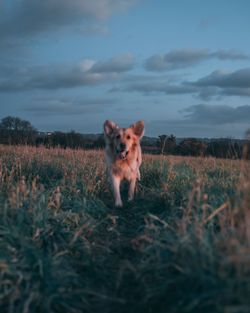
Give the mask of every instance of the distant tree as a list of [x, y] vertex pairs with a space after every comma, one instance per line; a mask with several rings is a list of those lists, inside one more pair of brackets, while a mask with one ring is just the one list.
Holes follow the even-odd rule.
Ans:
[[246, 141], [243, 148], [243, 154], [242, 152], [243, 158], [248, 159], [250, 159], [250, 130], [249, 128], [246, 132], [245, 136], [246, 140]]
[[99, 148], [104, 148], [105, 147], [105, 143], [104, 136], [102, 135], [100, 135], [97, 139], [95, 143], [96, 147]]
[[159, 136], [159, 141], [160, 153], [163, 154], [164, 154], [165, 147], [167, 138], [167, 135], [159, 135], [158, 138]]
[[207, 154], [213, 156], [221, 158], [227, 158], [234, 159], [241, 158], [243, 153], [243, 143], [241, 142], [234, 141], [231, 139], [217, 139], [219, 140], [214, 140], [209, 143], [207, 149]]
[[7, 116], [1, 120], [0, 127], [0, 131], [2, 140], [6, 142], [3, 143], [14, 144], [35, 144], [37, 134], [37, 130], [33, 127], [29, 121], [23, 120], [17, 117]]
[[72, 131], [66, 134], [66, 138], [67, 146], [74, 149], [80, 148], [84, 146], [84, 142], [83, 135], [74, 131]]
[[232, 149], [233, 153], [232, 159], [233, 158], [239, 159], [242, 158], [243, 152], [243, 146], [244, 146], [243, 144], [239, 142], [235, 142], [233, 145]]
[[169, 154], [175, 154], [176, 150], [176, 145], [177, 147], [176, 141], [176, 137], [172, 134], [169, 136], [168, 136], [165, 146], [165, 152]]
[[191, 156], [203, 156], [205, 153], [207, 146], [203, 141], [193, 138], [190, 138], [182, 140], [178, 146], [178, 153], [182, 155]]
[[68, 147], [74, 149], [82, 148], [91, 149], [98, 147], [103, 147], [102, 140], [100, 139], [91, 138], [87, 138], [82, 134], [72, 131], [65, 133], [60, 131], [56, 131], [47, 135], [43, 140], [44, 145], [47, 147], [59, 147], [64, 148]]
[[250, 129], [247, 130], [245, 135], [246, 139], [250, 141]]
[[57, 147], [66, 148], [67, 144], [67, 141], [66, 134], [62, 132], [58, 131], [57, 131], [53, 133], [48, 137], [49, 145], [50, 146], [54, 147], [53, 148]]

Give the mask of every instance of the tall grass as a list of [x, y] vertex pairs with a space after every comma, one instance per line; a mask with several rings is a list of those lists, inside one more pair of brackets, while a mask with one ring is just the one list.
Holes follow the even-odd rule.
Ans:
[[[0, 312], [26, 313], [53, 312], [63, 313], [98, 312], [111, 313], [124, 312], [228, 312], [250, 312], [250, 181], [249, 177], [250, 165], [248, 161], [214, 159], [153, 156], [145, 156], [142, 167], [142, 181], [138, 184], [135, 202], [125, 204], [123, 209], [114, 209], [102, 151], [65, 150], [24, 147], [10, 147], [0, 146]], [[122, 195], [126, 194], [126, 184]]]

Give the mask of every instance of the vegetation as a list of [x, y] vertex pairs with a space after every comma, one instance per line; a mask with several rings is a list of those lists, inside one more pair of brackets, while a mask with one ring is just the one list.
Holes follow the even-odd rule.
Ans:
[[27, 144], [34, 145], [36, 141], [37, 135], [37, 130], [33, 127], [29, 121], [23, 120], [17, 117], [16, 117], [7, 116], [7, 117], [2, 119], [0, 125], [0, 133], [1, 143], [10, 144], [10, 145], [23, 144]]
[[28, 313], [53, 312], [58, 313], [103, 312], [111, 313], [124, 312], [177, 312], [250, 312], [250, 200], [249, 161], [169, 156], [145, 156], [142, 168], [142, 181], [138, 184], [136, 199], [121, 209], [115, 209], [106, 174], [102, 151], [67, 150], [14, 146], [0, 146], [0, 312]]
[[[219, 139], [206, 139], [186, 138], [177, 143], [177, 138], [173, 135], [161, 135], [157, 138], [144, 137], [141, 143], [143, 152], [153, 154], [192, 156], [211, 156], [221, 158], [237, 159], [246, 158], [250, 159], [250, 139], [247, 131], [245, 140], [225, 138]], [[56, 131], [47, 133], [45, 132], [38, 132], [28, 121], [22, 120], [19, 118], [9, 116], [1, 120], [0, 127], [0, 144], [17, 145], [24, 144], [34, 146], [44, 146], [48, 148], [68, 148], [77, 149], [81, 148], [86, 149], [97, 149], [104, 148], [105, 144], [104, 138], [102, 134], [90, 134], [86, 135], [75, 132], [76, 131], [66, 132]]]

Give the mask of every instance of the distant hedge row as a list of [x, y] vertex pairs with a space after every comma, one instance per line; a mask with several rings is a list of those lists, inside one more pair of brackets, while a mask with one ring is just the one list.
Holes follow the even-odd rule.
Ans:
[[[81, 148], [88, 149], [97, 149], [104, 148], [105, 144], [104, 139], [102, 134], [98, 135], [86, 135], [78, 133], [74, 131], [68, 132], [51, 132], [53, 133], [38, 132], [28, 121], [22, 120], [19, 118], [9, 116], [1, 120], [0, 127], [0, 144], [17, 145], [22, 145], [45, 146], [48, 148], [52, 148], [56, 147], [77, 149]], [[177, 143], [177, 138], [173, 135], [160, 135], [156, 141], [154, 138], [143, 139], [141, 144], [144, 152], [154, 154], [166, 154], [188, 156], [210, 156], [222, 158], [240, 159], [245, 158], [250, 159], [250, 140], [224, 139], [201, 140], [196, 138], [187, 138]]]

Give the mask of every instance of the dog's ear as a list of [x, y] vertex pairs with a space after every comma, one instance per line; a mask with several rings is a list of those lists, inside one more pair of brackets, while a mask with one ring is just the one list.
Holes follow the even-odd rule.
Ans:
[[135, 123], [136, 124], [131, 125], [131, 129], [132, 128], [135, 135], [139, 137], [140, 140], [143, 136], [144, 134], [144, 121], [142, 120]]
[[118, 129], [118, 126], [113, 122], [109, 120], [106, 120], [103, 126], [104, 128], [104, 134], [109, 137], [113, 133], [115, 129]]

